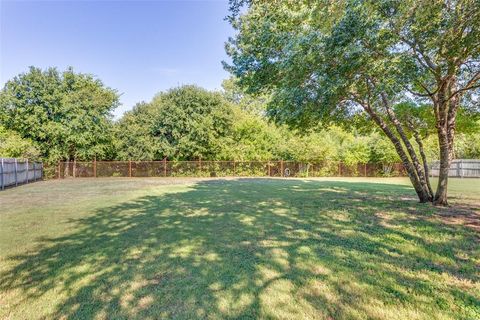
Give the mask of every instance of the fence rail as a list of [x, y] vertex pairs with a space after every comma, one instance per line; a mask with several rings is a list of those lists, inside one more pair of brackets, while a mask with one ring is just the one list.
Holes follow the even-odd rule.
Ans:
[[303, 177], [342, 176], [348, 177], [361, 176], [369, 177], [390, 176], [406, 176], [402, 165], [398, 163], [392, 164], [372, 164], [372, 163], [349, 165], [337, 162], [324, 162], [310, 163], [290, 161], [170, 161], [109, 161], [75, 162], [59, 162], [56, 169], [56, 178], [97, 177], [225, 177], [234, 176]]
[[16, 186], [22, 184], [36, 181], [43, 178], [43, 164], [40, 162], [30, 162], [26, 159], [0, 158], [0, 187], [2, 191], [5, 187]]
[[[465, 178], [463, 177], [480, 178], [480, 159], [456, 159], [458, 160], [453, 160], [449, 169], [449, 177], [458, 177]], [[439, 160], [432, 163], [430, 171], [431, 176], [437, 177], [439, 174], [440, 164]]]

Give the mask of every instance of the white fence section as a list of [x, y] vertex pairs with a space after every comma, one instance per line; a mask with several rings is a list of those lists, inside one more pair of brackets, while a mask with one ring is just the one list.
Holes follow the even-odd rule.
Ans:
[[24, 159], [0, 158], [0, 187], [2, 191], [6, 187], [13, 186], [17, 186], [17, 185], [36, 181], [43, 178], [43, 164], [40, 162], [29, 162], [28, 160]]
[[[449, 177], [458, 177], [465, 178], [469, 177], [474, 178], [480, 178], [480, 159], [456, 159], [458, 160], [453, 160], [449, 169]], [[431, 176], [436, 177], [439, 175], [440, 161], [435, 161], [432, 165], [430, 171]]]

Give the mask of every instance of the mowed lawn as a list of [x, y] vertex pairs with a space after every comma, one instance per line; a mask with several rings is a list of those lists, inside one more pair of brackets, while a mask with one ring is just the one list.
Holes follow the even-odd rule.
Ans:
[[254, 319], [480, 319], [480, 179], [451, 180], [452, 207], [447, 209], [417, 203], [413, 190], [406, 179], [153, 179], [114, 179], [83, 179], [40, 182], [0, 192], [0, 318], [5, 319]]

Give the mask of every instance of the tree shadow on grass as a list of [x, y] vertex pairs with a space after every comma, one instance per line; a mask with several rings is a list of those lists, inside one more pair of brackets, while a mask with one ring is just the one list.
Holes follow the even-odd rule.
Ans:
[[21, 290], [23, 299], [18, 305], [27, 304], [54, 290], [61, 298], [52, 314], [38, 316], [73, 319], [104, 318], [137, 318], [141, 319], [174, 318], [182, 319], [275, 318], [407, 318], [414, 315], [420, 318], [441, 317], [469, 317], [479, 311], [480, 299], [473, 286], [480, 280], [476, 263], [479, 257], [477, 232], [459, 225], [449, 225], [435, 219], [437, 208], [417, 204], [411, 189], [406, 186], [324, 181], [259, 179], [205, 181], [197, 183], [184, 192], [142, 197], [100, 210], [84, 218], [69, 221], [77, 226], [76, 232], [64, 236], [41, 239], [38, 251], [8, 258], [15, 261], [15, 268], [1, 275], [0, 290]]

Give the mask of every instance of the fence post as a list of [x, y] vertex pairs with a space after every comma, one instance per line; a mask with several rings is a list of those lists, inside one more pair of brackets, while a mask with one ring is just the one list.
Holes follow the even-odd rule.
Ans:
[[463, 177], [463, 159], [462, 159], [458, 162], [457, 166], [458, 166], [459, 175], [462, 179]]
[[76, 178], [76, 158], [74, 158], [73, 165], [73, 178]]
[[95, 156], [93, 163], [93, 173], [95, 179], [97, 176], [97, 163], [96, 158]]
[[27, 158], [25, 163], [26, 167], [26, 182], [28, 185], [29, 181], [29, 176], [28, 178], [29, 172], [29, 165], [28, 160]]
[[14, 166], [15, 182], [15, 186], [19, 185], [18, 184], [17, 173], [17, 160], [15, 157], [14, 162]]
[[284, 165], [283, 160], [280, 161], [281, 171], [281, 177], [284, 177]]
[[164, 164], [164, 177], [166, 177], [167, 173], [167, 167], [166, 156], [163, 160]]
[[364, 163], [364, 175], [366, 178], [367, 174], [367, 165], [368, 164]]
[[270, 162], [267, 162], [268, 171], [268, 175], [270, 178], [271, 175], [271, 171]]
[[131, 179], [132, 175], [132, 167], [131, 160], [129, 160], [129, 176]]
[[233, 175], [235, 178], [236, 174], [236, 162], [237, 161], [233, 160]]
[[58, 161], [57, 170], [57, 178], [60, 179], [61, 175], [60, 170], [61, 166], [60, 168], [60, 161]]
[[4, 189], [4, 159], [2, 157], [1, 161], [0, 170], [1, 188], [3, 191]]
[[339, 162], [338, 167], [338, 176], [341, 177], [341, 162]]
[[33, 179], [35, 183], [36, 180], [36, 163], [34, 160], [33, 165]]

